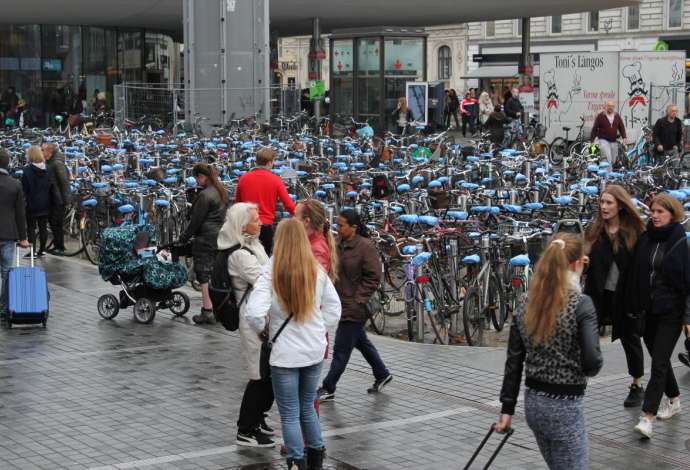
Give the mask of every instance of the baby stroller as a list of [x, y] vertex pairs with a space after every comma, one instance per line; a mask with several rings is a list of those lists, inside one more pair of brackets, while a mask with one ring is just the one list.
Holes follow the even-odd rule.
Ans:
[[105, 319], [112, 319], [118, 315], [120, 309], [132, 306], [135, 320], [141, 323], [150, 323], [154, 318], [157, 309], [168, 309], [176, 316], [182, 316], [188, 312], [190, 305], [189, 297], [185, 293], [172, 290], [183, 286], [187, 281], [187, 270], [176, 258], [174, 251], [172, 263], [160, 261], [153, 251], [141, 249], [155, 243], [155, 228], [149, 225], [127, 225], [105, 229], [101, 238], [99, 273], [104, 280], [121, 287], [119, 298], [112, 294], [105, 294], [98, 299], [97, 305], [100, 316]]

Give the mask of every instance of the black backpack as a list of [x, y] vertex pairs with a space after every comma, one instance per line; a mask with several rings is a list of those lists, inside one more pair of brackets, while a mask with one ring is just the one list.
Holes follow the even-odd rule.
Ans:
[[238, 244], [226, 250], [219, 251], [215, 258], [212, 275], [209, 284], [209, 295], [212, 302], [215, 320], [224, 326], [228, 331], [236, 331], [239, 327], [239, 312], [241, 304], [245, 301], [252, 287], [250, 284], [238, 303], [232, 283], [232, 279], [228, 271], [228, 262], [229, 256], [239, 249], [243, 249], [251, 253], [249, 249], [242, 247]]

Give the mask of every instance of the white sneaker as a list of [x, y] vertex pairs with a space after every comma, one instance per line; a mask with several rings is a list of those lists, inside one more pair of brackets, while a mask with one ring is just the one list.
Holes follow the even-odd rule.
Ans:
[[656, 417], [661, 420], [669, 419], [681, 411], [681, 407], [679, 398], [678, 397], [672, 402], [667, 398], [663, 399], [658, 410]]
[[634, 430], [640, 433], [644, 437], [648, 439], [652, 438], [653, 426], [652, 420], [647, 419], [645, 416], [641, 416], [638, 424], [634, 428]]

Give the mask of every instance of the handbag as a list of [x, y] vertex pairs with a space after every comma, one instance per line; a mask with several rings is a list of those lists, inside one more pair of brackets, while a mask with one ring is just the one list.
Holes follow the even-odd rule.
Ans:
[[270, 357], [273, 345], [289, 322], [293, 316], [292, 312], [281, 326], [271, 340], [267, 339], [262, 342], [260, 356], [260, 375], [262, 380], [270, 379], [271, 375]]

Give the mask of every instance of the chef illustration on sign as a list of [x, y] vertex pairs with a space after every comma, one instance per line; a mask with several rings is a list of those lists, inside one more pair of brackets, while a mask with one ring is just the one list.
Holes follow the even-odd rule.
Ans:
[[573, 77], [573, 84], [568, 93], [568, 97], [561, 101], [558, 92], [558, 85], [556, 81], [555, 72], [553, 68], [544, 73], [544, 81], [547, 87], [546, 108], [545, 118], [547, 127], [550, 127], [552, 123], [562, 121], [563, 116], [567, 115], [573, 105], [574, 97], [582, 92], [581, 83], [581, 77], [576, 71]]
[[626, 127], [632, 127], [638, 124], [646, 125], [648, 119], [648, 110], [647, 112], [649, 90], [642, 76], [641, 66], [641, 62], [633, 62], [623, 68], [622, 75], [629, 80], [630, 88], [628, 94], [628, 98], [625, 102], [620, 114], [624, 117]]
[[655, 119], [665, 115], [667, 107], [671, 104], [679, 103], [683, 98], [685, 87], [685, 77], [679, 67], [678, 62], [674, 61], [671, 67], [670, 74], [670, 80], [666, 85], [658, 86], [653, 86], [652, 97], [653, 116]]

